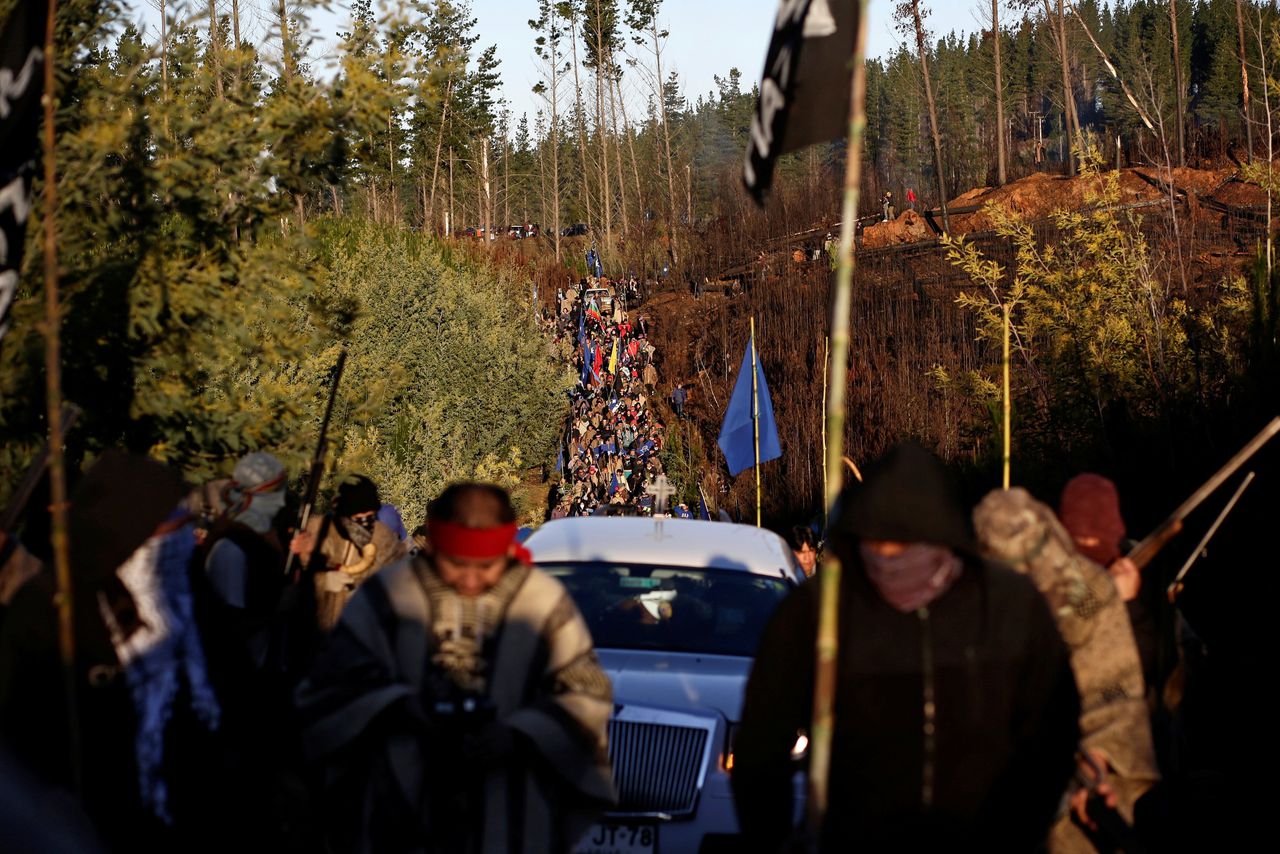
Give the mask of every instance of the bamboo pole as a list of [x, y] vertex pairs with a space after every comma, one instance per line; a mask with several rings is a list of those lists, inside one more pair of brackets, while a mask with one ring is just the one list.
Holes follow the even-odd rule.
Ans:
[[82, 782], [73, 613], [73, 590], [69, 556], [68, 511], [63, 443], [60, 338], [60, 304], [58, 288], [58, 265], [55, 220], [57, 206], [55, 128], [56, 105], [55, 72], [56, 0], [48, 0], [44, 51], [43, 132], [43, 264], [45, 295], [45, 327], [46, 401], [49, 436], [49, 461], [51, 536], [57, 592], [55, 601], [58, 617], [58, 645], [67, 705], [68, 743], [72, 784], [75, 791], [80, 792]]
[[1011, 396], [1010, 373], [1010, 340], [1011, 330], [1010, 311], [1007, 302], [1002, 301], [1003, 335], [1002, 371], [1003, 377], [1003, 399], [1002, 403], [1003, 415], [1002, 484], [1004, 490], [1010, 490], [1011, 450]]
[[[838, 262], [834, 298], [832, 303], [830, 389], [826, 412], [827, 431], [831, 437], [826, 460], [827, 491], [824, 501], [829, 508], [840, 491], [846, 414], [847, 378], [854, 265], [854, 230], [860, 193], [863, 137], [866, 125], [865, 108], [866, 73], [865, 52], [869, 0], [859, 0], [859, 12], [851, 72], [850, 119]], [[834, 701], [838, 644], [838, 613], [841, 566], [829, 549], [819, 571], [819, 620], [815, 643], [815, 669], [813, 719], [810, 730], [809, 823], [815, 838], [819, 836], [827, 807], [832, 738], [834, 727]]]
[[[824, 538], [829, 522], [829, 508], [826, 499], [829, 489], [828, 469], [825, 464], [827, 456], [827, 427], [826, 420], [824, 417], [821, 421], [822, 438], [823, 502], [823, 523]], [[830, 361], [829, 346], [829, 336], [824, 336], [824, 355], [822, 405], [822, 412], [826, 411], [828, 392], [828, 374]]]
[[755, 338], [755, 320], [753, 315], [750, 320], [750, 343], [752, 367], [752, 415], [754, 450], [754, 466], [756, 485], [756, 527], [762, 527], [762, 492], [760, 468], [759, 427], [758, 372]]

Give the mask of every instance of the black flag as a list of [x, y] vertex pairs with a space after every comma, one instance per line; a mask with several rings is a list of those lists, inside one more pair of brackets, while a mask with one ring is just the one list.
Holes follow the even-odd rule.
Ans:
[[858, 0], [780, 0], [750, 133], [743, 174], [745, 187], [760, 204], [770, 188], [776, 158], [810, 144], [845, 137], [848, 125], [851, 62], [854, 50], [858, 15]]
[[43, 85], [43, 48], [48, 7], [46, 0], [20, 0], [11, 11], [0, 35], [0, 340], [8, 330], [8, 314], [17, 287], [24, 245], [25, 226], [30, 212], [32, 177], [34, 172], [37, 137], [42, 111], [40, 102]]

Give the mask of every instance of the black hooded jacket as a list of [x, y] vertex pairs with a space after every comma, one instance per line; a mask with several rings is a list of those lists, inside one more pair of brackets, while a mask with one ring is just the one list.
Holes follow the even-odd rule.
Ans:
[[[934, 850], [1031, 851], [1044, 840], [1074, 767], [1079, 703], [1067, 652], [1041, 594], [1012, 570], [974, 558], [971, 523], [937, 459], [916, 446], [899, 446], [842, 497], [831, 539], [845, 563], [841, 588], [838, 675], [828, 811], [821, 832], [825, 851]], [[779, 607], [764, 634], [747, 690], [743, 718], [735, 743], [733, 785], [742, 832], [760, 851], [778, 850], [791, 832], [791, 777], [798, 768], [789, 756], [798, 734], [810, 728], [819, 585], [803, 584]], [[882, 599], [855, 558], [859, 538], [946, 544], [964, 558], [963, 573], [950, 589], [917, 613], [900, 613]]]

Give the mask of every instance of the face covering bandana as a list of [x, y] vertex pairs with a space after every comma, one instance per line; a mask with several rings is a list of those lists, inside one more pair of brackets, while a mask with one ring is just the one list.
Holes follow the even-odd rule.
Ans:
[[945, 547], [926, 544], [912, 544], [896, 556], [886, 557], [873, 552], [864, 545], [859, 548], [867, 576], [887, 603], [903, 613], [909, 613], [927, 605], [947, 591], [961, 573], [962, 563], [959, 557]]
[[373, 528], [377, 518], [373, 517], [358, 520], [348, 517], [341, 517], [340, 522], [341, 532], [348, 540], [361, 549], [373, 540]]

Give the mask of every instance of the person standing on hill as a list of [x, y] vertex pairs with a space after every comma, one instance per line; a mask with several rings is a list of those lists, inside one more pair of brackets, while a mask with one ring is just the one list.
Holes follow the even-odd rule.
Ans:
[[688, 398], [688, 392], [683, 384], [677, 384], [673, 390], [671, 396], [671, 400], [674, 411], [679, 419], [685, 419], [684, 407]]
[[[839, 597], [840, 635], [828, 806], [823, 826], [814, 830], [821, 851], [1033, 851], [1044, 842], [1075, 764], [1079, 702], [1066, 648], [1042, 596], [1025, 577], [978, 557], [971, 519], [940, 461], [918, 446], [901, 444], [868, 470], [864, 483], [847, 486], [833, 511], [830, 542], [844, 569]], [[778, 851], [793, 831], [793, 746], [811, 726], [819, 584], [802, 584], [779, 607], [766, 628], [749, 678], [731, 778], [742, 832], [758, 851]]]

